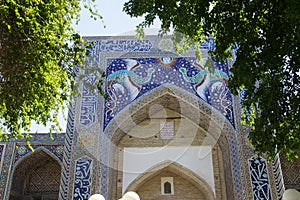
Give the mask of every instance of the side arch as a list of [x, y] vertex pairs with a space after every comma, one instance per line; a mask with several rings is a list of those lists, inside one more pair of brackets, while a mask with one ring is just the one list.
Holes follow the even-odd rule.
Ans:
[[159, 174], [164, 170], [167, 170], [172, 172], [182, 177], [187, 179], [198, 189], [204, 194], [206, 200], [215, 200], [215, 195], [213, 191], [207, 182], [203, 179], [190, 170], [179, 164], [174, 162], [168, 161], [162, 163], [152, 167], [146, 172], [142, 174], [138, 177], [129, 185], [125, 191], [137, 191], [139, 188], [141, 186], [149, 180], [155, 176]]
[[12, 175], [12, 179], [9, 196], [9, 199], [19, 200], [28, 198], [31, 199], [54, 198], [58, 198], [59, 186], [60, 186], [61, 166], [61, 162], [58, 158], [45, 148], [41, 147], [33, 152], [28, 154], [23, 158], [19, 160], [15, 163]]

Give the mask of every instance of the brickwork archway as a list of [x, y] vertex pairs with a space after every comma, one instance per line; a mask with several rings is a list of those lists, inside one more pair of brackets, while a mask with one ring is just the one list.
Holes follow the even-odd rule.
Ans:
[[[215, 196], [212, 190], [206, 181], [201, 178], [188, 169], [176, 163], [166, 162], [153, 167], [148, 171], [141, 175], [130, 184], [126, 190], [127, 191], [137, 191], [142, 199], [148, 200], [153, 199], [184, 199], [211, 200], [215, 200]], [[174, 177], [174, 195], [167, 196], [160, 193], [160, 178], [164, 176], [170, 176]]]

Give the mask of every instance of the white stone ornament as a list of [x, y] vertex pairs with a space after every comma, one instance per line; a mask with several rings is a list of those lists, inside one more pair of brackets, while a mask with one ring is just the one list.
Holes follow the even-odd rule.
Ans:
[[105, 198], [100, 194], [95, 194], [91, 196], [88, 200], [105, 200]]
[[130, 191], [126, 193], [125, 193], [123, 197], [120, 199], [118, 200], [140, 200], [140, 198], [138, 194], [134, 192]]
[[284, 192], [282, 200], [300, 200], [300, 194], [297, 190], [293, 189], [289, 189]]

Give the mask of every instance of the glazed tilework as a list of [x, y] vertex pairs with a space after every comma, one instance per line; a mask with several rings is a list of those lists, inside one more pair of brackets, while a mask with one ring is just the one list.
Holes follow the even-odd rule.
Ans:
[[46, 165], [40, 166], [40, 167], [36, 169], [31, 171], [31, 176], [29, 182], [26, 186], [25, 190], [25, 194], [39, 193], [41, 191], [48, 193], [52, 193], [58, 194], [59, 187], [60, 183], [61, 167], [58, 163], [52, 162], [51, 162]]
[[67, 126], [65, 138], [65, 142], [63, 156], [63, 162], [62, 171], [61, 182], [60, 186], [59, 199], [62, 199], [67, 200], [68, 188], [70, 174], [71, 160], [72, 151], [71, 153], [73, 143], [74, 129], [74, 117], [75, 110], [76, 98], [74, 98], [74, 103], [70, 103], [70, 108], [68, 114]]
[[[30, 135], [32, 136], [30, 140], [30, 141], [34, 141], [35, 143], [40, 142], [63, 142], [65, 138], [65, 133], [61, 133], [55, 134], [57, 133], [52, 133], [51, 135], [47, 133], [38, 133]], [[16, 142], [20, 142], [23, 140], [16, 140]]]
[[152, 47], [152, 45], [151, 41], [146, 39], [144, 40], [127, 40], [121, 39], [119, 40], [105, 40], [97, 41], [96, 45], [99, 45], [99, 50], [102, 52], [145, 52], [149, 51]]
[[[206, 131], [211, 123], [216, 124], [223, 131], [218, 142], [223, 152], [224, 167], [229, 173], [225, 173], [227, 195], [227, 199], [271, 199], [271, 192], [270, 178], [267, 183], [264, 177], [269, 175], [263, 171], [267, 165], [265, 160], [253, 156], [255, 151], [244, 140], [244, 129], [236, 128], [238, 119], [234, 113], [234, 100], [226, 85], [229, 73], [230, 63], [221, 64], [213, 61], [215, 72], [210, 74], [202, 67], [209, 58], [205, 57], [203, 62], [197, 63], [193, 55], [183, 56], [177, 55], [169, 44], [171, 40], [157, 37], [151, 37], [142, 41], [126, 37], [106, 37], [95, 39], [95, 44], [89, 51], [91, 57], [88, 61], [105, 71], [107, 76], [106, 89], [111, 98], [105, 100], [82, 85], [82, 95], [70, 105], [66, 135], [55, 135], [55, 141], [51, 140], [49, 134], [38, 134], [33, 136], [32, 140], [36, 149], [42, 148], [50, 152], [62, 161], [62, 172], [59, 199], [86, 199], [94, 192], [99, 192], [108, 198], [112, 185], [110, 167], [114, 161], [111, 156], [114, 143], [120, 141], [126, 130], [131, 128], [128, 122], [128, 114], [137, 123], [147, 115], [147, 110], [154, 102], [170, 108], [195, 122], [200, 119], [199, 125]], [[21, 140], [13, 143], [0, 144], [0, 157], [2, 164], [0, 184], [0, 199], [6, 199], [9, 192], [5, 190], [11, 181], [8, 177], [13, 165], [18, 163], [30, 154], [30, 150]], [[98, 147], [99, 157], [93, 159], [85, 145], [77, 142], [77, 138], [86, 133], [91, 134], [95, 139], [95, 143]], [[298, 184], [300, 179], [296, 176], [297, 166], [289, 169], [290, 164], [274, 163], [274, 176], [279, 175], [275, 169], [280, 165], [286, 168], [285, 174], [287, 184]], [[202, 50], [210, 50], [214, 48], [213, 40], [208, 40], [200, 45]], [[91, 74], [83, 79], [90, 84], [96, 84], [95, 76]], [[65, 140], [64, 150], [60, 143]], [[79, 67], [74, 73], [79, 74]], [[200, 88], [206, 84], [208, 88]], [[198, 110], [197, 115], [193, 110]], [[13, 147], [16, 143], [18, 148]]]
[[271, 200], [271, 192], [268, 173], [266, 160], [263, 159], [263, 158], [255, 156], [248, 160], [251, 178], [253, 194], [253, 199], [256, 200], [260, 200], [262, 199], [267, 200]]
[[0, 199], [5, 199], [5, 198], [9, 192], [8, 189], [9, 179], [11, 171], [11, 167], [13, 155], [14, 148], [15, 144], [12, 142], [7, 142], [5, 146], [5, 150], [3, 153], [3, 158], [1, 170], [0, 185]]
[[[252, 193], [250, 180], [248, 160], [244, 158], [244, 145], [239, 145], [240, 140], [237, 125], [234, 106], [235, 102], [226, 85], [229, 73], [228, 69], [232, 65], [230, 61], [224, 64], [217, 63], [208, 57], [207, 51], [214, 49], [214, 42], [210, 39], [200, 45], [201, 49], [204, 53], [204, 61], [196, 62], [193, 50], [185, 55], [179, 56], [174, 50], [170, 37], [149, 36], [142, 40], [137, 40], [127, 36], [118, 37], [91, 37], [87, 39], [95, 41], [93, 47], [88, 50], [92, 58], [88, 58], [88, 62], [106, 72], [106, 90], [110, 97], [105, 100], [82, 85], [82, 96], [74, 103], [69, 112], [63, 164], [63, 172], [61, 181], [60, 199], [71, 199], [75, 193], [74, 189], [79, 187], [75, 186], [77, 158], [87, 156], [87, 149], [77, 142], [77, 136], [87, 133], [95, 135], [95, 143], [98, 147], [99, 155], [98, 160], [90, 158], [95, 166], [98, 161], [98, 165], [91, 180], [90, 184], [95, 182], [97, 176], [97, 186], [90, 186], [108, 198], [110, 194], [113, 181], [111, 181], [111, 165], [114, 161], [111, 154], [113, 147], [131, 127], [128, 116], [137, 123], [147, 114], [147, 108], [155, 103], [169, 107], [193, 121], [199, 120], [193, 110], [197, 109], [200, 113], [200, 126], [207, 130], [210, 122], [216, 123], [222, 131], [219, 141], [224, 153], [224, 167], [231, 173], [225, 173], [227, 193], [227, 199], [248, 199]], [[215, 72], [210, 74], [203, 67], [207, 61], [215, 68]], [[95, 76], [91, 75], [84, 80], [92, 84], [96, 84]], [[247, 155], [253, 155], [253, 151], [248, 151]], [[87, 197], [77, 197], [83, 199]]]
[[100, 146], [100, 150], [101, 154], [100, 159], [101, 164], [100, 169], [101, 172], [100, 177], [100, 182], [101, 180], [100, 186], [101, 184], [100, 190], [102, 195], [106, 196], [107, 194], [108, 187], [107, 182], [108, 182], [108, 178], [109, 154], [109, 149], [111, 144], [110, 139], [107, 135], [103, 134], [99, 137], [101, 137]]
[[1, 170], [3, 159], [3, 158], [5, 151], [4, 153], [5, 149], [5, 144], [0, 144], [0, 168]]
[[[8, 198], [9, 192], [8, 188], [10, 187], [12, 175], [15, 166], [18, 161], [23, 158], [32, 153], [28, 148], [24, 140], [19, 139], [10, 142], [6, 142], [5, 146], [5, 150], [2, 154], [2, 158], [1, 163], [2, 161], [0, 184], [0, 196], [2, 200]], [[39, 134], [33, 134], [30, 140], [33, 148], [37, 149], [41, 148], [49, 152], [53, 152], [53, 155], [57, 157], [58, 161], [60, 158], [62, 161], [62, 152], [64, 139], [65, 135], [63, 134], [43, 134], [37, 133]], [[22, 147], [19, 149], [16, 147]]]
[[[50, 145], [44, 144], [39, 144], [37, 145], [33, 144], [31, 145], [33, 149], [37, 150], [40, 148], [46, 149], [50, 152], [54, 154], [61, 162], [63, 159], [63, 145], [59, 144]], [[25, 157], [29, 154], [33, 152], [32, 151], [28, 146], [27, 144], [20, 144], [22, 145], [17, 145], [17, 147], [15, 155], [14, 163], [15, 163], [21, 159], [21, 158]]]
[[86, 157], [83, 158], [80, 158], [80, 159], [76, 161], [75, 167], [74, 180], [74, 185], [73, 200], [88, 200], [88, 199], [91, 194], [91, 190], [90, 192], [92, 180], [92, 160]]
[[284, 190], [285, 192], [285, 187], [284, 187], [282, 171], [281, 167], [280, 158], [278, 154], [275, 157], [274, 161], [272, 163], [273, 171], [275, 180], [276, 188], [278, 199], [282, 199], [283, 195]]
[[[77, 102], [77, 97], [73, 97], [69, 105], [69, 110], [68, 114], [66, 131], [65, 138], [65, 142], [63, 154], [63, 163], [62, 168], [61, 181], [59, 193], [59, 200], [66, 200], [67, 198], [68, 193], [72, 193], [71, 189], [69, 192], [70, 176], [72, 180], [72, 175], [70, 175], [71, 161], [73, 160], [71, 158], [72, 154], [73, 140], [75, 125], [75, 107], [78, 101]], [[74, 68], [74, 77], [76, 77], [79, 73], [80, 69], [79, 65]]]
[[197, 96], [204, 101], [208, 103], [218, 110], [223, 115], [234, 125], [232, 98], [231, 94], [227, 86], [225, 85], [224, 80], [228, 81], [228, 67], [226, 63], [224, 65], [211, 61], [211, 64], [215, 66], [215, 71], [212, 73], [208, 72], [201, 64], [197, 62], [195, 58], [179, 57], [163, 57], [159, 58], [124, 58], [108, 59], [107, 62], [106, 74], [107, 78], [106, 90], [109, 97], [105, 103], [104, 122], [104, 130], [109, 123], [120, 111], [134, 100], [139, 98], [145, 94], [165, 84], [171, 84], [183, 89]]
[[96, 103], [97, 96], [96, 94], [91, 92], [84, 86], [82, 96], [81, 113], [80, 120], [81, 124], [88, 125], [89, 125], [95, 122], [96, 120], [96, 108], [97, 110]]
[[[193, 115], [198, 112], [193, 112], [196, 108], [200, 112], [202, 127], [207, 127], [210, 121], [208, 116], [214, 116], [214, 119], [222, 129], [224, 132], [218, 142], [223, 141], [226, 143], [220, 143], [220, 145], [223, 149], [229, 149], [229, 144], [224, 141], [228, 140], [233, 141], [229, 153], [224, 157], [226, 162], [230, 162], [227, 165], [228, 169], [234, 174], [230, 175], [226, 174], [227, 185], [228, 189], [232, 183], [233, 184], [232, 180], [234, 177], [234, 185], [238, 187], [232, 187], [231, 192], [235, 190], [240, 193], [236, 196], [239, 197], [243, 191], [241, 183], [240, 169], [240, 165], [238, 161], [239, 157], [235, 140], [235, 134], [234, 129], [230, 123], [226, 120], [221, 123], [218, 122], [223, 121], [216, 116], [219, 116], [211, 113], [216, 112], [209, 105], [199, 101], [194, 102], [192, 99], [196, 97], [192, 95], [183, 90], [176, 90], [174, 86], [171, 87], [159, 88], [152, 93], [149, 97], [149, 99], [147, 95], [125, 108], [129, 109], [131, 114], [131, 118], [141, 120], [145, 118], [147, 107], [151, 106], [152, 102], [156, 104], [162, 105], [168, 108], [172, 108], [176, 111], [182, 114], [185, 113], [185, 116], [193, 121], [197, 121]], [[106, 130], [108, 135], [114, 133], [111, 139], [113, 143], [117, 143], [122, 137], [123, 132], [114, 130], [121, 126], [122, 123], [116, 124], [112, 121], [113, 124], [110, 124]], [[181, 109], [176, 109], [175, 101], [179, 102]], [[180, 102], [183, 99], [187, 100], [191, 97], [187, 107], [187, 102]], [[173, 95], [169, 94], [170, 90], [174, 93]], [[117, 116], [121, 118], [122, 112]], [[193, 109], [193, 101], [196, 105]], [[191, 107], [193, 110], [189, 111]], [[220, 118], [223, 116], [219, 114]], [[166, 99], [164, 102], [164, 97]], [[126, 120], [124, 122], [126, 125]], [[235, 199], [228, 197], [230, 199]], [[232, 179], [232, 175], [234, 175]]]
[[[21, 180], [23, 176], [24, 178], [22, 171], [31, 171], [29, 170], [22, 170], [22, 167], [31, 166], [33, 167], [39, 163], [40, 158], [47, 157], [55, 157], [57, 161], [61, 163], [63, 159], [63, 152], [64, 144], [63, 146], [65, 134], [62, 133], [60, 134], [38, 133], [36, 134], [32, 134], [32, 137], [30, 139], [31, 145], [34, 150], [34, 152], [31, 151], [25, 141], [20, 139], [11, 142], [13, 145], [14, 150], [10, 150], [13, 155], [9, 157], [11, 169], [10, 170], [11, 174], [9, 178], [8, 177], [8, 182], [7, 187], [9, 188], [13, 181], [12, 177], [17, 177]], [[17, 165], [24, 159], [26, 161], [21, 165]], [[8, 199], [9, 190], [6, 190], [6, 196]], [[31, 155], [35, 155], [32, 160]], [[41, 153], [35, 153], [39, 151]], [[31, 164], [25, 164], [29, 162]], [[56, 185], [59, 187], [59, 184]], [[58, 191], [58, 187], [56, 190]], [[43, 155], [45, 156], [38, 156]], [[50, 185], [47, 186], [51, 187]], [[54, 187], [54, 181], [53, 184]], [[19, 182], [21, 181], [16, 181]]]
[[280, 155], [280, 160], [283, 178], [284, 180], [285, 189], [289, 189], [293, 188], [299, 190], [300, 190], [300, 160], [299, 158], [295, 158], [291, 160], [288, 160], [283, 154], [281, 157]]
[[[80, 123], [84, 125], [89, 125], [95, 122], [96, 120], [96, 109], [97, 109], [96, 105], [97, 93], [89, 89], [88, 90], [87, 84], [91, 85], [95, 85], [96, 83], [97, 71], [93, 72], [91, 72], [85, 75], [83, 79], [84, 84], [83, 85], [82, 91], [80, 119]], [[99, 47], [96, 42], [96, 45], [92, 45], [92, 49], [88, 49], [88, 51], [90, 55], [87, 59], [87, 63], [92, 67], [97, 67], [97, 65], [99, 57]]]
[[[49, 192], [54, 190], [58, 193], [60, 178], [61, 167], [61, 163], [57, 157], [47, 149], [43, 147], [41, 147], [32, 152], [25, 154], [27, 152], [22, 150], [20, 154], [24, 153], [22, 158], [17, 161], [12, 165], [12, 169], [13, 173], [11, 177], [10, 183], [11, 191], [15, 191], [21, 194], [25, 194], [25, 192], [39, 192], [37, 191]], [[19, 148], [15, 152], [17, 155]], [[26, 186], [26, 188], [23, 187]]]
[[237, 199], [242, 199], [242, 187], [241, 180], [240, 165], [239, 161], [237, 144], [235, 140], [232, 140], [230, 144], [230, 151], [232, 167], [232, 171], [234, 183], [234, 187], [236, 198]]

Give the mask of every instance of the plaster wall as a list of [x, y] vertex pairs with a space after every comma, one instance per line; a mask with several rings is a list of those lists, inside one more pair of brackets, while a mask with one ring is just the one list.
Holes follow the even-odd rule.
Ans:
[[175, 162], [190, 170], [206, 181], [214, 192], [215, 192], [212, 157], [211, 146], [194, 146], [190, 147], [158, 147], [136, 148], [124, 148], [123, 173], [123, 184], [122, 191], [123, 193], [132, 182], [138, 177], [142, 174], [150, 170], [154, 167], [162, 163], [167, 162]]

